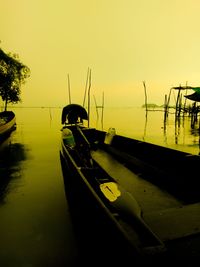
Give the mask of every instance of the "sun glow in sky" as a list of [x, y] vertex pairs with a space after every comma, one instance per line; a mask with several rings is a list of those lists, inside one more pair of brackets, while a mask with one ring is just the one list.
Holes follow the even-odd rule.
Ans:
[[1, 48], [6, 52], [17, 53], [21, 61], [31, 69], [31, 76], [21, 88], [22, 92], [21, 97], [23, 106], [62, 106], [68, 104], [68, 86], [67, 77], [69, 73], [70, 80], [72, 101], [82, 104], [88, 66], [92, 72], [91, 98], [94, 94], [98, 104], [101, 104], [102, 92], [105, 96], [105, 106], [141, 106], [144, 102], [144, 90], [142, 81], [146, 81], [148, 102], [160, 104], [164, 103], [164, 95], [168, 93], [172, 86], [185, 85], [200, 86], [200, 0], [194, 0], [0, 0], [1, 7], [0, 26], [0, 32]]

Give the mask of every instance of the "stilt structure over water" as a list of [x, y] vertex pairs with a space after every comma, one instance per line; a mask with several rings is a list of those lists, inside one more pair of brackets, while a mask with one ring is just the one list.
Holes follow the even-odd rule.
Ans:
[[[188, 114], [191, 115], [194, 113], [197, 114], [200, 110], [198, 105], [197, 102], [200, 102], [200, 87], [183, 86], [179, 85], [181, 86], [169, 88], [171, 89], [170, 90], [168, 97], [166, 95], [165, 98], [165, 113], [166, 118], [168, 113], [169, 112], [170, 104], [170, 99], [172, 94], [172, 90], [178, 91], [178, 92], [175, 98], [175, 113], [176, 117], [180, 116], [183, 112], [184, 115]], [[193, 103], [187, 105], [186, 102], [187, 98], [188, 99], [193, 101]], [[194, 90], [195, 92], [191, 94], [187, 94], [188, 90]], [[186, 91], [186, 93], [184, 96], [182, 92], [182, 91]], [[185, 97], [185, 101], [183, 103], [183, 96]], [[174, 106], [170, 106], [173, 107], [174, 109]]]
[[[175, 124], [176, 126], [180, 124], [180, 120], [185, 118], [187, 115], [191, 120], [191, 127], [192, 129], [196, 128], [196, 127], [200, 129], [200, 122], [198, 118], [198, 115], [200, 111], [200, 105], [197, 103], [200, 102], [200, 87], [196, 87], [188, 86], [186, 83], [186, 86], [182, 86], [174, 87], [170, 88], [169, 95], [165, 95], [164, 112], [164, 125], [166, 126], [167, 119], [171, 108], [175, 109]], [[172, 94], [173, 92], [174, 94], [175, 105], [171, 105], [170, 102]], [[191, 90], [196, 91], [189, 94], [188, 94], [188, 90]], [[189, 100], [189, 103], [187, 103], [187, 100]], [[185, 99], [183, 97], [184, 95]], [[176, 95], [175, 93], [176, 90]], [[182, 93], [185, 92], [184, 94]]]

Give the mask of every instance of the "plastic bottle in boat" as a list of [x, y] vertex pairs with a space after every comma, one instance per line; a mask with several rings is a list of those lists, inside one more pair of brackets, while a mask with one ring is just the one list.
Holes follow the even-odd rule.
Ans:
[[110, 145], [112, 142], [113, 138], [116, 134], [116, 132], [115, 128], [109, 128], [108, 132], [106, 133], [104, 143]]
[[72, 148], [75, 147], [75, 142], [74, 137], [72, 131], [68, 128], [64, 128], [62, 131], [62, 137], [64, 144]]

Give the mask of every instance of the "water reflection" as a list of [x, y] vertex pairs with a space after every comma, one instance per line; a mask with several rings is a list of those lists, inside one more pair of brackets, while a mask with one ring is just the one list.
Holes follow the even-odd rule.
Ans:
[[[169, 145], [173, 148], [193, 154], [200, 154], [200, 120], [197, 114], [189, 114], [183, 113], [180, 115], [176, 115], [176, 113], [170, 113], [172, 114], [168, 114], [167, 119], [166, 117], [164, 118], [163, 127], [163, 134], [165, 139], [166, 145], [170, 142], [171, 143], [173, 142], [168, 140], [172, 137], [174, 137], [173, 141], [175, 146], [171, 145]], [[173, 130], [174, 134], [172, 134], [171, 130]]]
[[10, 184], [11, 179], [12, 180], [19, 179], [21, 178], [21, 166], [20, 166], [22, 161], [26, 160], [27, 157], [26, 152], [24, 145], [23, 145], [19, 143], [12, 143], [11, 137], [7, 138], [9, 139], [4, 140], [4, 141], [0, 146], [0, 201], [2, 204], [5, 200], [5, 197], [13, 188], [14, 183]]
[[182, 125], [184, 129], [184, 117], [182, 121], [181, 120], [180, 116], [175, 116], [175, 144], [178, 144], [179, 142], [179, 137], [181, 133], [181, 127]]
[[148, 114], [148, 110], [146, 110], [145, 114], [144, 127], [143, 141], [145, 141], [146, 134], [147, 128]]

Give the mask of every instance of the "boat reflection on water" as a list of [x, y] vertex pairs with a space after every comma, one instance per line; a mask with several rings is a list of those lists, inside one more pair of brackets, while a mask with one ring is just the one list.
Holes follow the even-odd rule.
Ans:
[[[21, 176], [21, 169], [20, 165], [22, 161], [26, 160], [26, 154], [25, 150], [24, 145], [23, 145], [19, 143], [12, 143], [11, 138], [12, 137], [8, 137], [0, 146], [0, 201], [3, 202], [5, 197], [10, 190], [14, 189], [15, 185], [14, 181], [15, 179], [19, 179]], [[12, 179], [12, 184], [11, 182]]]

